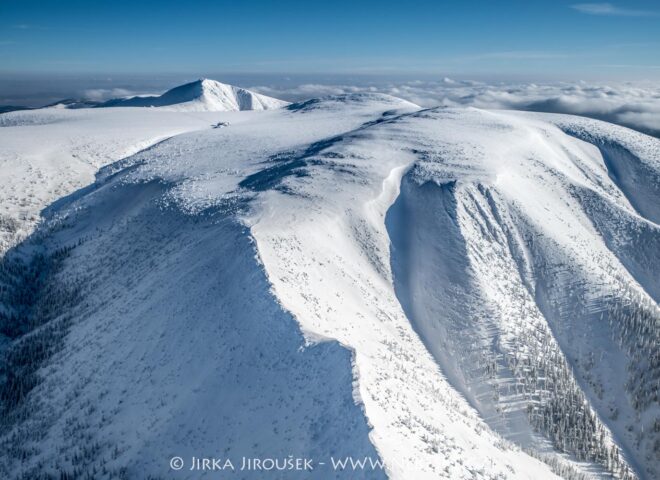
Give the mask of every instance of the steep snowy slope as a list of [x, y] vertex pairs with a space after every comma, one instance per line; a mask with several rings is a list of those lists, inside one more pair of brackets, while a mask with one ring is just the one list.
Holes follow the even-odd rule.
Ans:
[[[388, 297], [383, 291], [363, 290], [358, 297], [359, 315], [346, 302], [359, 288], [343, 278], [364, 278], [371, 264], [387, 280], [387, 241], [371, 203], [378, 196], [380, 181], [368, 186], [367, 178], [396, 179], [406, 167], [401, 194], [387, 217], [395, 291], [406, 315], [448, 379], [493, 428], [507, 438], [543, 452], [546, 438], [558, 449], [625, 474], [615, 441], [638, 471], [652, 479], [658, 466], [654, 450], [657, 439], [658, 307], [605, 243], [590, 220], [582, 190], [613, 206], [609, 221], [614, 224], [636, 218], [635, 211], [610, 178], [598, 151], [545, 124], [519, 120], [512, 116], [474, 110], [431, 110], [392, 119], [352, 133], [313, 156], [278, 185], [285, 192], [263, 202], [269, 214], [256, 220], [252, 229], [278, 295], [309, 331], [336, 338], [356, 349], [367, 414], [378, 411], [368, 399], [383, 397], [373, 391], [384, 382], [380, 371], [370, 383], [368, 364], [379, 365], [375, 358], [361, 366], [359, 342], [376, 338], [383, 322], [376, 312], [367, 315], [365, 298], [377, 298], [380, 310]], [[373, 327], [364, 319], [365, 334], [354, 336], [355, 318], [378, 318]], [[658, 226], [646, 223], [645, 242], [658, 243]], [[406, 385], [393, 391], [412, 390], [414, 368], [407, 367]], [[390, 432], [375, 444], [382, 450], [395, 435]], [[571, 370], [578, 361], [581, 375], [573, 379]], [[353, 255], [343, 242], [360, 247]], [[321, 266], [313, 277], [310, 271], [316, 262]], [[357, 284], [377, 285], [375, 278]], [[303, 203], [304, 217], [294, 206]], [[378, 433], [378, 417], [370, 417]], [[398, 456], [393, 451], [382, 455], [391, 458]], [[376, 358], [389, 358], [385, 351]]]
[[[659, 141], [609, 124], [566, 117], [468, 109], [424, 109], [390, 96], [360, 94], [313, 100], [270, 111], [233, 113], [228, 128], [203, 128], [175, 136], [101, 169], [94, 185], [55, 203], [45, 213], [50, 222], [4, 256], [1, 328], [8, 337], [0, 387], [2, 408], [0, 472], [9, 477], [89, 473], [94, 477], [217, 478], [218, 472], [170, 471], [171, 456], [223, 458], [305, 456], [315, 459], [315, 472], [272, 473], [273, 478], [605, 478], [656, 478], [658, 473], [659, 375], [658, 247], [660, 235], [656, 214]], [[350, 455], [384, 461], [385, 470], [333, 471], [328, 458]], [[268, 478], [264, 472], [225, 472], [228, 478]]]
[[210, 79], [200, 79], [200, 80], [176, 87], [159, 96], [144, 96], [110, 100], [100, 105], [100, 107], [167, 107], [181, 111], [226, 111], [265, 110], [279, 108], [289, 103], [238, 87], [221, 83]]

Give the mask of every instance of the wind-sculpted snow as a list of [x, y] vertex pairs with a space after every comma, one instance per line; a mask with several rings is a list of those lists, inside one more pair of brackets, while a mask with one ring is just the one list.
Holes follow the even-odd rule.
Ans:
[[613, 126], [606, 123], [578, 117], [561, 115], [552, 115], [547, 118], [568, 134], [593, 144], [600, 149], [610, 176], [640, 214], [656, 224], [660, 223], [660, 144], [658, 140], [635, 131], [620, 127]]
[[[657, 219], [658, 140], [603, 123], [573, 117], [472, 109], [425, 109], [384, 94], [353, 94], [303, 102], [272, 111], [225, 113], [223, 128], [199, 128], [169, 138], [99, 170], [96, 184], [52, 205], [45, 213], [52, 221], [8, 255], [2, 281], [11, 286], [3, 300], [5, 325], [26, 324], [25, 329], [7, 329], [5, 378], [27, 378], [18, 395], [7, 380], [0, 389], [5, 403], [1, 436], [10, 453], [2, 457], [7, 473], [96, 472], [99, 476], [147, 474], [168, 477], [167, 462], [172, 455], [303, 456], [370, 456], [384, 461], [388, 478], [609, 478], [654, 478], [658, 476], [660, 344], [657, 271], [660, 234]], [[51, 263], [38, 289], [28, 295], [24, 279]], [[61, 312], [52, 294], [53, 285], [68, 286]], [[337, 472], [337, 478], [373, 478], [378, 472]], [[315, 470], [313, 478], [336, 478], [329, 471]], [[16, 298], [50, 309], [25, 307]], [[33, 360], [27, 351], [47, 352]], [[58, 334], [39, 335], [46, 327]]]

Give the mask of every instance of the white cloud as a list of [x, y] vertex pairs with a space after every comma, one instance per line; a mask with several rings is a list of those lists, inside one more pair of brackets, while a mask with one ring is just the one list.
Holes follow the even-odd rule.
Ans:
[[111, 89], [88, 89], [83, 92], [83, 97], [88, 100], [97, 101], [104, 101], [113, 98], [127, 97], [134, 96], [141, 94], [145, 94], [142, 92], [138, 92], [122, 88], [113, 88]]
[[656, 16], [660, 13], [656, 11], [650, 11], [640, 10], [618, 7], [609, 3], [582, 3], [571, 5], [572, 8], [582, 13], [593, 15], [610, 16], [624, 16], [631, 17], [652, 16]]
[[631, 127], [656, 135], [660, 135], [660, 85], [652, 83], [622, 83], [592, 84], [584, 82], [572, 83], [565, 82], [544, 84], [536, 83], [489, 83], [445, 78], [437, 81], [412, 81], [362, 85], [351, 85], [305, 84], [292, 87], [262, 86], [252, 88], [262, 93], [291, 101], [305, 100], [314, 97], [359, 92], [380, 92], [403, 98], [425, 107], [440, 106], [468, 106], [491, 109], [512, 109], [575, 114], [597, 118]]

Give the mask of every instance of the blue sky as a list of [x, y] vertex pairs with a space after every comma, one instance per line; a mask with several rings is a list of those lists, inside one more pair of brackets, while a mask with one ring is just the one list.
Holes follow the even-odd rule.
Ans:
[[337, 1], [329, 2], [305, 1], [138, 1], [0, 0], [0, 74], [56, 73], [175, 74], [232, 73], [295, 74], [407, 74], [522, 75], [527, 77], [660, 79], [660, 4], [657, 0], [610, 3], [571, 1]]

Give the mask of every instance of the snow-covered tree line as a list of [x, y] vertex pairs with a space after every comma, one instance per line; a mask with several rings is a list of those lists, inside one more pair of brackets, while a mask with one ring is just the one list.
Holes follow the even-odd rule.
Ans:
[[[518, 381], [516, 388], [518, 394], [522, 395], [527, 404], [527, 415], [533, 427], [549, 439], [559, 451], [571, 454], [581, 461], [591, 461], [599, 464], [619, 478], [632, 480], [636, 477], [624, 459], [620, 449], [611, 441], [605, 427], [590, 406], [586, 398], [576, 382], [572, 372], [548, 327], [540, 321], [519, 322], [516, 328], [518, 332], [515, 341], [505, 343], [500, 341], [497, 347], [507, 367], [511, 370]], [[486, 362], [485, 374], [493, 378], [497, 378], [497, 361]]]

